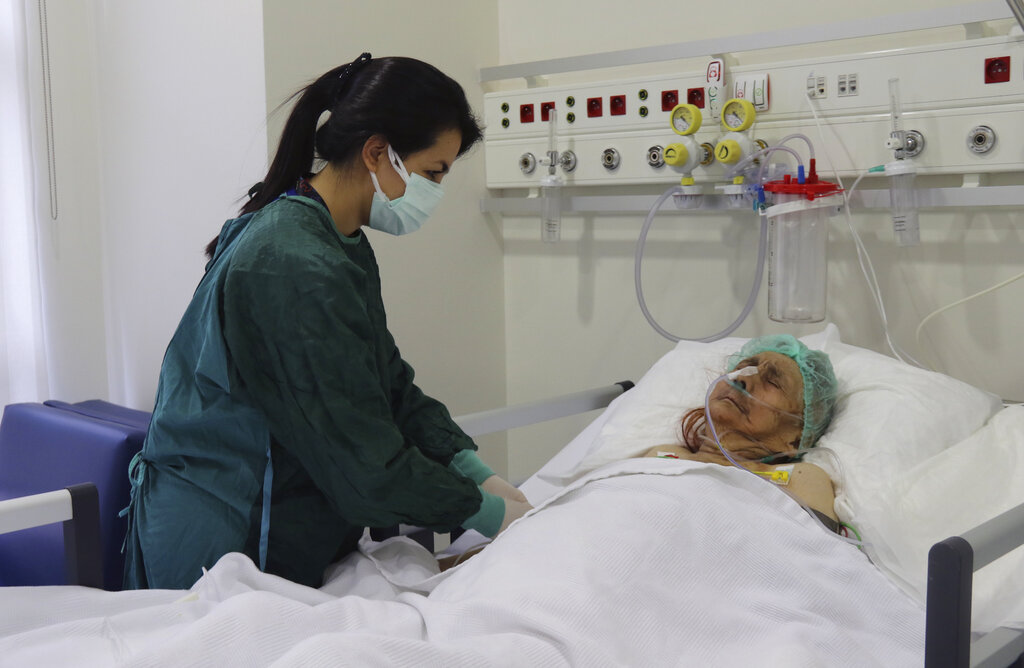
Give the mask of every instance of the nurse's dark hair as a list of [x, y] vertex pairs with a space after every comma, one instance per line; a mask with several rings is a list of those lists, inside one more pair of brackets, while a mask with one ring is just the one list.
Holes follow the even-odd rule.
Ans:
[[[415, 59], [403, 57], [372, 58], [364, 53], [354, 61], [330, 70], [286, 100], [297, 99], [283, 130], [275, 156], [264, 179], [249, 191], [249, 198], [241, 208], [241, 214], [257, 211], [294, 186], [299, 178], [312, 173], [315, 160], [321, 160], [344, 167], [357, 159], [367, 139], [376, 134], [383, 135], [401, 158], [429, 147], [447, 130], [456, 130], [461, 133], [460, 157], [482, 138], [482, 131], [459, 84], [433, 66]], [[206, 248], [207, 257], [212, 257], [217, 245], [217, 237]], [[323, 112], [330, 112], [321, 125]]]

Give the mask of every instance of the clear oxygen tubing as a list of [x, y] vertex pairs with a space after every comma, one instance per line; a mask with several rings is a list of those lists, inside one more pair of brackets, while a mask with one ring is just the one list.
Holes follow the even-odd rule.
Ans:
[[777, 145], [771, 146], [764, 150], [765, 159], [761, 161], [756, 173], [756, 185], [759, 186], [763, 185], [764, 173], [770, 161], [768, 158], [773, 151], [785, 151], [790, 153], [795, 157], [797, 164], [798, 174], [804, 173], [803, 164], [798, 155], [794, 150], [783, 146]]
[[815, 159], [815, 154], [813, 146], [809, 138], [805, 134], [799, 133], [793, 133], [784, 137], [775, 144], [777, 147], [785, 144], [793, 139], [800, 139], [805, 142], [808, 148], [809, 158], [813, 160]]
[[667, 199], [673, 195], [682, 192], [681, 186], [673, 186], [658, 197], [648, 213], [638, 239], [635, 255], [634, 274], [637, 299], [641, 309], [648, 323], [662, 336], [674, 342], [684, 341], [702, 342], [706, 343], [716, 341], [727, 336], [740, 326], [752, 310], [761, 286], [767, 243], [768, 222], [766, 217], [761, 216], [758, 255], [755, 268], [755, 276], [752, 288], [742, 312], [733, 322], [724, 329], [714, 334], [700, 338], [686, 339], [675, 335], [667, 331], [656, 321], [648, 308], [644, 297], [642, 283], [642, 264], [647, 235], [655, 217]]
[[1003, 281], [973, 294], [953, 302], [937, 309], [921, 320], [916, 330], [915, 339], [919, 346], [921, 346], [921, 334], [926, 324], [945, 311], [1006, 286], [1020, 279], [1024, 278], [1024, 271]]
[[[848, 190], [843, 190], [845, 216], [857, 251], [859, 264], [867, 282], [869, 290], [877, 308], [882, 322], [885, 338], [890, 350], [896, 358], [905, 363], [922, 368], [928, 368], [895, 343], [892, 337], [884, 304], [873, 265], [860, 237], [853, 224], [850, 208], [850, 197], [862, 178], [873, 172], [870, 170], [861, 174], [855, 181], [853, 187]], [[833, 175], [839, 187], [843, 189], [843, 183], [834, 167], [834, 163], [829, 157], [827, 153], [822, 124], [816, 109], [814, 99], [808, 96], [809, 106], [815, 121], [819, 135], [825, 147], [826, 157], [832, 167]]]
[[[705, 420], [716, 445], [723, 456], [737, 468], [750, 474], [761, 480], [761, 477], [756, 472], [737, 463], [724, 447], [720, 440], [711, 417], [710, 404], [711, 395], [719, 382], [724, 381], [730, 382], [739, 377], [755, 375], [759, 372], [756, 366], [747, 367], [719, 376], [709, 386], [705, 399]], [[824, 524], [810, 506], [805, 503], [794, 494], [785, 488], [776, 486], [784, 492], [805, 510], [826, 533], [848, 543], [861, 547], [871, 544], [864, 541], [842, 536], [834, 532]], [[758, 400], [748, 393], [747, 393], [748, 398]], [[778, 409], [765, 403], [772, 409]]]
[[[773, 145], [752, 153], [743, 159], [727, 172], [726, 177], [731, 179], [743, 172], [746, 169], [757, 159], [762, 156], [767, 156], [776, 151], [784, 151], [790, 153], [796, 161], [798, 168], [803, 166], [802, 160], [797, 152], [790, 148], [779, 145]], [[762, 185], [761, 179], [768, 160], [766, 159], [758, 166], [757, 175], [755, 181], [755, 186]]]
[[[1024, 278], [1024, 271], [996, 284], [956, 301], [939, 308], [934, 311], [921, 320], [915, 331], [915, 340], [919, 347], [923, 346], [921, 336], [925, 325], [937, 316], [945, 311], [999, 289]], [[851, 231], [857, 243], [858, 255], [860, 259], [862, 249], [867, 260], [872, 279], [875, 275], [866, 251], [850, 222]], [[848, 192], [850, 196], [863, 178], [872, 173], [881, 173], [883, 166], [879, 166], [859, 175]], [[880, 294], [876, 278], [873, 285], [873, 294]], [[861, 266], [867, 278], [867, 271], [864, 266], [865, 261], [861, 260]], [[884, 306], [879, 306], [884, 322]], [[935, 364], [929, 364], [928, 368], [935, 370]], [[880, 302], [880, 296], [875, 298]], [[923, 366], [919, 362], [917, 366]]]
[[850, 191], [844, 194], [844, 210], [847, 223], [854, 241], [860, 267], [867, 283], [881, 320], [887, 344], [896, 358], [906, 363], [922, 368], [928, 368], [894, 342], [892, 337], [882, 294], [873, 265], [867, 250], [853, 223], [850, 209], [849, 198], [862, 178], [872, 172], [864, 172], [856, 179]]

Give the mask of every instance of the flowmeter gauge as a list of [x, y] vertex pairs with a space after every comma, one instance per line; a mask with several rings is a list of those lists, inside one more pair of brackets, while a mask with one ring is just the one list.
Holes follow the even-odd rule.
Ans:
[[753, 104], [749, 100], [738, 98], [733, 98], [726, 102], [722, 110], [721, 121], [724, 131], [741, 132], [748, 129], [754, 122], [756, 114]]
[[680, 135], [685, 136], [692, 135], [700, 129], [702, 121], [702, 112], [696, 105], [690, 104], [679, 104], [672, 109], [670, 117], [672, 130]]
[[742, 157], [751, 153], [753, 149], [753, 142], [746, 132], [754, 122], [756, 114], [753, 104], [748, 100], [740, 98], [734, 98], [727, 101], [722, 107], [721, 124], [726, 133], [715, 147], [715, 159], [721, 163], [729, 165], [738, 163]]

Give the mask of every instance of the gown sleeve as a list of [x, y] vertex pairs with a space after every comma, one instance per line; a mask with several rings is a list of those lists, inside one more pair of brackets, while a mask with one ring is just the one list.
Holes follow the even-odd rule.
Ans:
[[430, 457], [447, 465], [457, 453], [466, 450], [476, 450], [476, 445], [453, 420], [446, 406], [440, 402], [424, 394], [414, 382], [414, 371], [401, 357], [391, 335], [387, 331], [385, 340], [390, 349], [391, 396], [393, 415], [404, 436]]
[[[383, 325], [372, 318], [365, 299], [365, 271], [339, 253], [337, 258], [318, 247], [302, 248], [264, 244], [257, 252], [237, 253], [224, 284], [222, 307], [225, 339], [240, 388], [265, 414], [273, 438], [296, 457], [339, 514], [353, 524], [382, 527], [402, 522], [445, 532], [481, 511], [482, 491], [471, 480], [449, 470], [442, 452], [425, 454], [397, 423], [379, 369], [375, 344], [381, 340], [374, 329]], [[417, 425], [440, 414], [411, 383], [411, 369], [408, 383], [399, 389], [399, 420]], [[410, 430], [415, 440], [422, 426]]]

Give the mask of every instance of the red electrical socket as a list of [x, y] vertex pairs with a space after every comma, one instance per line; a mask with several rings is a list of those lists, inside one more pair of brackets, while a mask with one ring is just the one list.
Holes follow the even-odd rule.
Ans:
[[550, 120], [550, 114], [555, 108], [555, 102], [540, 102], [541, 121], [546, 122]]
[[522, 104], [520, 107], [520, 123], [530, 123], [534, 122], [534, 104]]
[[587, 113], [588, 117], [599, 117], [603, 115], [603, 101], [601, 97], [587, 98]]
[[687, 90], [687, 103], [692, 104], [699, 108], [703, 109], [705, 106], [705, 90], [702, 86], [701, 88], [691, 88]]
[[662, 111], [670, 111], [678, 105], [679, 101], [678, 90], [667, 90], [661, 92]]
[[626, 115], [626, 95], [616, 95], [609, 98], [610, 116]]
[[986, 84], [1006, 82], [1010, 81], [1010, 56], [987, 58], [985, 61], [984, 75]]

